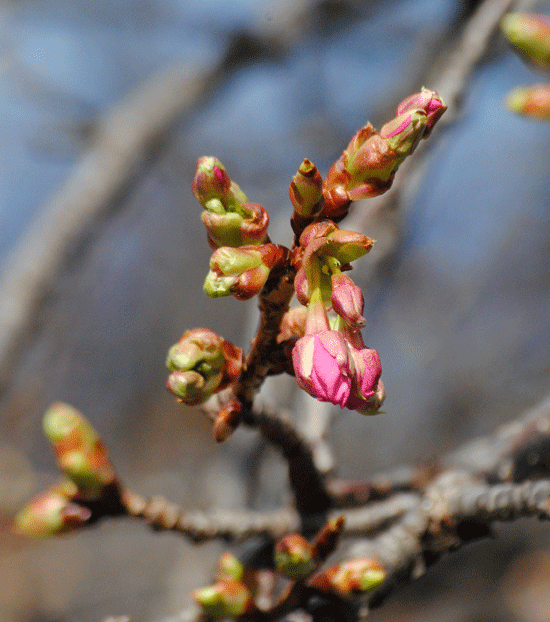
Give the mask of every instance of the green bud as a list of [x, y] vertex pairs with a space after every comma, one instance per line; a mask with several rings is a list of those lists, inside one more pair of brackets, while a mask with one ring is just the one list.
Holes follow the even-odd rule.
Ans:
[[216, 578], [220, 580], [225, 580], [242, 581], [244, 574], [244, 566], [240, 560], [236, 556], [229, 552], [226, 552], [220, 556], [217, 567]]
[[203, 610], [204, 615], [215, 620], [230, 618], [235, 618], [251, 611], [255, 608], [252, 597], [247, 587], [243, 584], [237, 581], [227, 581], [223, 580], [193, 592], [193, 597]]
[[542, 69], [550, 70], [550, 21], [545, 16], [517, 12], [506, 14], [501, 21], [500, 25], [503, 32], [514, 49], [525, 61]]
[[30, 537], [43, 538], [65, 532], [86, 522], [91, 516], [90, 510], [72, 501], [72, 497], [77, 494], [78, 490], [75, 484], [69, 481], [40, 494], [36, 497], [15, 516], [13, 527], [14, 531], [19, 534]]
[[534, 119], [545, 120], [550, 120], [550, 84], [539, 84], [528, 87], [519, 87], [511, 91], [508, 95], [506, 101], [507, 108], [511, 111]]
[[300, 534], [289, 534], [278, 541], [275, 546], [274, 556], [276, 568], [282, 575], [294, 580], [302, 579], [310, 574], [315, 568], [316, 564], [314, 559], [312, 546]]
[[316, 166], [306, 158], [300, 166], [290, 185], [289, 190], [290, 199], [296, 213], [303, 218], [314, 219], [322, 208], [322, 178]]
[[43, 430], [50, 441], [60, 469], [64, 472], [66, 476], [78, 486], [82, 495], [89, 499], [99, 497], [103, 488], [115, 479], [115, 472], [108, 458], [108, 454], [97, 433], [84, 416], [76, 409], [66, 404], [60, 403], [55, 403], [46, 411], [43, 421]]

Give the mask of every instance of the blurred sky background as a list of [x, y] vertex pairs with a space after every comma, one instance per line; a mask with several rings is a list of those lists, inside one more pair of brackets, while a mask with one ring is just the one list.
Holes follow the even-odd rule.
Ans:
[[[208, 299], [201, 291], [210, 253], [190, 185], [198, 156], [217, 155], [249, 198], [269, 209], [273, 240], [290, 245], [288, 182], [305, 156], [325, 174], [355, 131], [369, 120], [378, 127], [391, 118], [399, 101], [435, 78], [476, 3], [447, 0], [280, 0], [94, 0], [14, 0], [0, 3], [0, 198], [0, 265], [5, 275], [12, 271], [26, 233], [53, 201], [93, 145], [98, 122], [157, 72], [177, 64], [189, 72], [189, 92], [196, 88], [195, 76], [210, 75], [211, 81], [151, 143], [116, 192], [76, 238], [2, 384], [0, 399], [0, 586], [0, 619], [9, 622], [97, 622], [109, 614], [129, 614], [146, 622], [174, 614], [189, 602], [189, 591], [207, 580], [220, 544], [193, 547], [171, 535], [154, 535], [142, 525], [119, 521], [50, 542], [28, 542], [9, 534], [8, 521], [29, 496], [57, 478], [52, 455], [41, 433], [41, 416], [50, 401], [68, 401], [83, 411], [101, 433], [123, 478], [146, 495], [160, 493], [188, 507], [275, 507], [286, 500], [284, 467], [274, 459], [258, 475], [260, 483], [253, 500], [240, 480], [256, 447], [254, 434], [242, 429], [222, 447], [214, 446], [208, 425], [196, 411], [179, 407], [164, 391], [166, 350], [188, 328], [205, 325], [245, 348], [250, 337], [254, 303]], [[396, 210], [361, 221], [362, 202], [354, 207], [354, 222], [369, 222], [363, 233], [381, 241], [354, 271], [354, 279], [366, 286], [364, 342], [380, 351], [386, 392], [385, 415], [367, 419], [336, 411], [331, 435], [340, 475], [358, 477], [407, 462], [423, 462], [516, 416], [548, 394], [550, 365], [550, 125], [519, 118], [504, 110], [503, 97], [512, 87], [543, 80], [521, 62], [497, 34], [469, 80], [452, 122], [431, 134], [430, 149]], [[522, 602], [525, 559], [532, 571], [531, 589], [550, 576], [549, 532], [528, 521], [514, 528], [503, 528], [499, 541], [477, 544], [446, 561], [374, 614], [372, 620], [485, 620], [545, 622], [550, 616], [537, 598]], [[316, 404], [305, 404], [284, 378], [271, 392], [285, 395], [287, 405], [315, 414]], [[31, 242], [22, 250], [31, 263], [35, 247]], [[549, 15], [548, 2], [536, 6]]]

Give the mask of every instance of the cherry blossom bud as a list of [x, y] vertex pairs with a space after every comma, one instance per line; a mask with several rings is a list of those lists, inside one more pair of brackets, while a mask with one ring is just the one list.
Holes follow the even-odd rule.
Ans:
[[343, 154], [332, 166], [323, 183], [323, 191], [324, 205], [321, 214], [333, 220], [341, 220], [346, 214], [352, 201], [374, 197], [383, 193], [391, 187], [395, 173], [404, 159], [413, 152], [421, 138], [426, 138], [447, 107], [435, 92], [423, 89], [421, 93], [410, 96], [399, 105], [396, 118], [384, 125], [379, 133], [369, 124], [359, 130], [352, 138]]
[[221, 247], [214, 252], [210, 261], [210, 271], [205, 280], [204, 289], [208, 296], [217, 297], [231, 295], [240, 300], [248, 300], [260, 292], [267, 280], [272, 269], [288, 261], [289, 251], [285, 247], [274, 244], [266, 244], [259, 246], [244, 246], [239, 248]]
[[275, 565], [279, 573], [290, 579], [296, 580], [301, 579], [309, 575], [315, 569], [316, 563], [314, 559], [312, 546], [300, 534], [290, 534], [277, 541], [274, 552]]
[[242, 192], [237, 184], [231, 181], [225, 167], [216, 157], [204, 156], [198, 159], [196, 171], [192, 184], [192, 191], [199, 202], [206, 210], [221, 214], [227, 211], [238, 213], [242, 211], [242, 205], [247, 202], [246, 195]]
[[168, 378], [167, 389], [175, 395], [180, 401], [189, 405], [196, 405], [204, 402], [213, 394], [223, 389], [233, 383], [239, 375], [242, 367], [242, 350], [235, 346], [207, 328], [198, 328], [185, 332], [180, 341], [169, 349], [166, 364], [171, 373]]
[[438, 120], [447, 109], [447, 107], [436, 91], [432, 91], [422, 87], [421, 92], [413, 94], [401, 102], [397, 108], [396, 114], [399, 115], [418, 109], [422, 110], [425, 114], [427, 118], [427, 122], [423, 134], [423, 138], [427, 137]]
[[229, 552], [225, 552], [219, 557], [216, 572], [216, 578], [220, 580], [226, 580], [241, 581], [243, 578], [245, 569], [243, 564], [236, 556]]
[[289, 194], [291, 202], [294, 208], [294, 212], [291, 220], [291, 224], [295, 233], [299, 234], [307, 224], [313, 220], [320, 212], [323, 206], [322, 191], [322, 186], [323, 180], [316, 166], [306, 158], [300, 166], [289, 187]]
[[365, 326], [366, 320], [362, 315], [364, 304], [364, 298], [361, 289], [357, 287], [351, 278], [345, 274], [334, 274], [331, 278], [332, 291], [331, 300], [334, 311], [341, 317], [348, 326], [354, 329], [359, 329]]
[[373, 560], [369, 559], [361, 558], [359, 559], [351, 559], [330, 567], [315, 575], [308, 580], [308, 585], [322, 592], [335, 594], [342, 597], [354, 597], [374, 589], [380, 585], [384, 580], [386, 575], [381, 565]]
[[96, 498], [100, 496], [101, 490], [115, 479], [115, 472], [108, 458], [108, 453], [94, 429], [80, 412], [67, 404], [55, 403], [46, 411], [43, 421], [44, 432], [51, 443], [59, 466], [66, 476], [78, 486], [82, 494], [88, 498]]
[[408, 155], [412, 154], [419, 142], [424, 136], [428, 121], [426, 114], [422, 110], [414, 109], [405, 112], [399, 115], [391, 121], [385, 124], [380, 131], [380, 136], [387, 141], [387, 144], [391, 152], [395, 154], [395, 160], [393, 166], [393, 171], [397, 170], [397, 168]]
[[344, 408], [351, 393], [354, 370], [354, 365], [348, 345], [342, 333], [335, 331], [327, 330], [307, 335], [297, 341], [292, 353], [293, 363], [297, 382], [300, 387], [318, 400], [339, 405]]
[[209, 244], [214, 249], [224, 246], [236, 247], [249, 244], [261, 244], [266, 240], [269, 218], [265, 209], [260, 205], [253, 203], [249, 203], [246, 196], [235, 182], [231, 181], [223, 164], [216, 158], [209, 156], [199, 158], [195, 175], [192, 186], [193, 194], [206, 211], [202, 214], [201, 219], [207, 230]]
[[42, 493], [36, 497], [17, 514], [14, 520], [14, 531], [21, 535], [40, 538], [47, 537], [68, 531], [82, 525], [88, 521], [91, 516], [91, 511], [87, 508], [74, 502], [72, 498], [78, 493], [78, 487], [72, 482], [68, 480], [63, 483]]
[[252, 612], [255, 608], [254, 602], [248, 589], [244, 584], [237, 581], [230, 581], [222, 580], [201, 589], [194, 591], [192, 595], [195, 600], [201, 607], [205, 616], [212, 619], [216, 620], [228, 618], [235, 618], [246, 613]]
[[531, 118], [543, 120], [550, 120], [550, 84], [539, 84], [528, 87], [523, 87], [517, 88], [510, 92], [507, 97], [506, 102], [507, 107], [510, 111], [527, 116]]
[[501, 21], [500, 25], [503, 32], [514, 49], [525, 61], [535, 66], [543, 69], [550, 70], [550, 21], [546, 16], [516, 12], [506, 14]]

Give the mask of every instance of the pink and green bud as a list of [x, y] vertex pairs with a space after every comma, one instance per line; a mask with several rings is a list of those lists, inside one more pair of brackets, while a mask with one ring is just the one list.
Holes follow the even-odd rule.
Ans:
[[231, 212], [245, 216], [242, 205], [247, 203], [247, 198], [236, 183], [232, 182], [224, 166], [217, 158], [210, 156], [204, 156], [198, 159], [196, 171], [192, 184], [192, 191], [195, 197], [206, 210], [220, 214]]
[[426, 138], [430, 133], [432, 129], [439, 119], [447, 109], [447, 107], [436, 91], [432, 91], [422, 87], [421, 92], [413, 94], [401, 102], [397, 108], [396, 112], [398, 116], [418, 109], [423, 111], [427, 117], [427, 121], [422, 138]]
[[180, 400], [179, 401], [190, 406], [198, 405], [205, 402], [215, 391], [218, 385], [218, 378], [212, 377], [207, 381], [200, 373], [193, 371], [182, 372], [180, 371], [172, 371], [167, 378], [166, 386], [167, 390]]
[[78, 486], [82, 494], [88, 498], [95, 498], [99, 497], [103, 488], [115, 480], [115, 472], [108, 458], [108, 452], [94, 429], [80, 412], [67, 404], [55, 403], [46, 411], [43, 421], [44, 431], [52, 446], [60, 469]]
[[364, 304], [364, 299], [362, 291], [353, 281], [350, 277], [345, 274], [342, 273], [338, 274], [333, 274], [331, 278], [331, 284], [332, 288], [331, 299], [333, 309], [344, 321], [346, 325], [353, 329], [359, 329], [365, 326], [366, 320], [362, 315]]
[[249, 247], [240, 248], [222, 247], [216, 250], [210, 259], [210, 271], [204, 283], [204, 290], [207, 295], [214, 298], [232, 295], [240, 300], [248, 300], [260, 292], [269, 276], [270, 270], [263, 262], [262, 255], [257, 249], [257, 247]]
[[43, 538], [66, 532], [82, 525], [88, 521], [91, 516], [91, 512], [88, 508], [73, 502], [72, 498], [78, 493], [77, 485], [70, 481], [66, 481], [58, 486], [44, 492], [36, 497], [15, 516], [13, 528], [16, 533], [29, 537]]
[[320, 212], [323, 206], [322, 193], [322, 186], [323, 180], [316, 166], [306, 158], [300, 166], [289, 187], [289, 196], [294, 209], [293, 219], [300, 230], [309, 222], [311, 222]]
[[381, 565], [373, 560], [367, 559], [351, 559], [330, 567], [315, 575], [308, 580], [308, 585], [322, 592], [335, 594], [342, 597], [351, 597], [358, 596], [379, 587], [385, 579], [386, 574]]
[[255, 606], [251, 593], [245, 585], [237, 581], [230, 581], [222, 580], [211, 585], [195, 591], [192, 594], [194, 599], [202, 609], [204, 615], [211, 619], [218, 620], [229, 618], [236, 618], [244, 614], [254, 612]]
[[550, 70], [550, 20], [543, 15], [539, 15], [516, 12], [506, 14], [501, 21], [501, 29], [516, 52], [527, 62], [535, 66], [543, 69]]
[[219, 557], [216, 572], [216, 578], [219, 580], [238, 581], [242, 581], [245, 571], [244, 565], [242, 563], [236, 556], [229, 552], [225, 552]]
[[225, 246], [238, 247], [246, 245], [261, 245], [267, 240], [267, 231], [269, 223], [269, 217], [266, 210], [260, 204], [247, 203], [242, 206], [245, 216], [232, 212], [227, 212], [223, 214], [212, 212], [202, 212], [201, 219], [207, 230], [209, 244], [213, 250]]
[[313, 572], [316, 566], [316, 562], [314, 558], [312, 546], [300, 534], [290, 534], [278, 540], [275, 546], [274, 555], [275, 565], [278, 572], [289, 579], [296, 580], [305, 578]]
[[539, 84], [528, 87], [520, 87], [515, 89], [508, 94], [506, 101], [507, 108], [512, 112], [536, 119], [543, 120], [550, 120], [550, 84]]
[[201, 217], [202, 221], [206, 228], [210, 245], [214, 249], [224, 246], [238, 247], [244, 245], [254, 245], [261, 244], [267, 239], [267, 229], [269, 222], [268, 214], [262, 206], [249, 202], [246, 196], [235, 182], [231, 181], [223, 164], [216, 158], [209, 156], [203, 156], [197, 162], [197, 167], [192, 186], [193, 193], [205, 210]]
[[198, 328], [185, 332], [181, 339], [169, 349], [166, 364], [171, 373], [168, 378], [167, 389], [177, 397], [180, 401], [189, 405], [194, 405], [204, 402], [213, 394], [225, 388], [235, 381], [239, 375], [242, 367], [242, 350], [212, 331], [206, 328]]
[[396, 155], [393, 171], [397, 170], [397, 168], [408, 155], [412, 154], [419, 142], [424, 136], [428, 122], [428, 119], [424, 111], [419, 109], [413, 109], [400, 114], [395, 118], [383, 126], [380, 131], [380, 136], [387, 141], [387, 144], [392, 153]]
[[359, 130], [352, 138], [343, 154], [332, 166], [323, 183], [323, 191], [324, 205], [322, 215], [333, 220], [340, 220], [346, 215], [352, 201], [374, 197], [383, 193], [391, 187], [395, 173], [404, 159], [413, 152], [421, 138], [426, 138], [446, 107], [437, 94], [424, 88], [421, 93], [413, 95], [402, 102], [398, 108], [397, 117], [383, 126], [379, 134], [369, 123]]

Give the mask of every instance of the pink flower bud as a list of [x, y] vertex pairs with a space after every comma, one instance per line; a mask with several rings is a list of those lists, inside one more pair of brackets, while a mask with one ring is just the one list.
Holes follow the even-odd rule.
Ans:
[[428, 136], [432, 128], [446, 108], [437, 93], [423, 89], [421, 93], [409, 97], [400, 104], [396, 118], [384, 125], [379, 133], [369, 124], [358, 131], [352, 138], [343, 154], [332, 166], [323, 183], [323, 193], [324, 205], [321, 215], [334, 220], [341, 220], [346, 214], [352, 201], [379, 196], [391, 187], [395, 173], [404, 159], [413, 152], [420, 139]]
[[351, 278], [345, 274], [334, 274], [331, 278], [332, 291], [331, 300], [334, 311], [341, 317], [348, 326], [355, 329], [359, 329], [365, 326], [366, 321], [362, 314], [364, 303], [364, 298], [361, 289], [357, 287]]
[[352, 387], [352, 379], [354, 371], [354, 363], [347, 343], [342, 333], [335, 331], [328, 330], [307, 335], [297, 341], [292, 353], [293, 363], [297, 382], [300, 387], [318, 400], [339, 405], [342, 409], [346, 406]]
[[535, 66], [543, 69], [550, 70], [550, 21], [546, 16], [515, 12], [506, 14], [501, 21], [500, 25], [503, 32], [514, 49], [525, 61]]
[[242, 563], [235, 555], [229, 552], [225, 552], [219, 557], [216, 572], [216, 578], [220, 580], [227, 580], [242, 581], [245, 571], [244, 565]]
[[447, 109], [447, 107], [436, 91], [432, 91], [422, 87], [421, 92], [413, 94], [401, 102], [397, 108], [397, 115], [401, 115], [408, 112], [418, 109], [422, 110], [425, 114], [427, 118], [427, 123], [424, 130], [423, 138], [427, 137], [438, 120]]
[[510, 111], [527, 116], [531, 118], [543, 120], [550, 120], [550, 84], [540, 84], [529, 87], [524, 87], [516, 88], [508, 94], [506, 102], [507, 107]]

